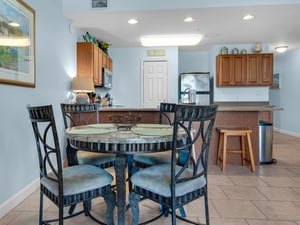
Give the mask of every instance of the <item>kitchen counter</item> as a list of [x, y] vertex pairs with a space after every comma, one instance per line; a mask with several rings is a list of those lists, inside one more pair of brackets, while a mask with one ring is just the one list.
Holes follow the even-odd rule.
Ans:
[[[273, 123], [273, 112], [279, 110], [283, 110], [282, 108], [275, 106], [269, 105], [269, 102], [221, 102], [219, 103], [214, 103], [219, 105], [217, 117], [215, 123], [215, 127], [236, 128], [244, 127], [252, 130], [252, 135], [251, 135], [254, 158], [255, 164], [258, 165], [259, 163], [259, 122], [262, 121]], [[211, 150], [209, 159], [211, 163], [216, 163], [217, 152], [219, 133], [218, 135], [217, 129], [214, 129], [212, 139]], [[227, 163], [232, 164], [237, 164], [241, 165], [241, 159], [240, 155], [236, 154], [230, 154], [227, 158]], [[229, 149], [240, 149], [240, 143], [237, 137], [232, 137], [229, 141]]]
[[99, 107], [99, 111], [102, 112], [102, 111], [105, 112], [115, 111], [124, 112], [129, 111], [136, 112], [147, 111], [151, 111], [156, 112], [160, 110], [156, 108], [147, 108], [133, 107], [117, 106], [111, 106], [109, 107]]
[[218, 110], [219, 111], [271, 111], [282, 110], [282, 108], [273, 105], [269, 105], [269, 103], [267, 102], [218, 102], [214, 103], [219, 105]]
[[[273, 105], [269, 105], [269, 103], [267, 102], [216, 102], [213, 104], [217, 104], [219, 107], [218, 106], [218, 111], [271, 111], [282, 110], [284, 109]], [[132, 107], [128, 107], [120, 105], [115, 105], [117, 106], [105, 107], [101, 107], [100, 106], [99, 111], [118, 111], [122, 112], [127, 111], [137, 112], [142, 111], [153, 111], [155, 112], [160, 110], [157, 108], [150, 108]]]
[[[270, 105], [268, 102], [214, 102], [219, 105], [217, 116], [215, 123], [215, 127], [238, 128], [243, 127], [247, 127], [248, 129], [252, 129], [252, 142], [255, 164], [259, 165], [259, 121], [264, 121], [273, 123], [273, 111], [282, 110], [282, 108]], [[109, 122], [109, 115], [122, 114], [136, 114], [141, 116], [141, 123], [159, 123], [159, 108], [135, 108], [114, 106], [112, 107], [99, 107], [100, 123]], [[212, 138], [211, 149], [209, 160], [209, 163], [216, 164], [217, 148], [218, 139], [219, 135], [217, 129], [214, 129]], [[228, 164], [241, 164], [240, 156], [236, 154], [229, 154], [227, 161]], [[239, 141], [233, 137], [229, 144], [229, 148], [239, 148]]]

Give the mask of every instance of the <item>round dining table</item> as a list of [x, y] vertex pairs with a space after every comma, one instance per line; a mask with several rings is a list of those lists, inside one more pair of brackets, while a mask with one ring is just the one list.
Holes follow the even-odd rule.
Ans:
[[[115, 166], [116, 185], [118, 225], [125, 225], [126, 221], [126, 169], [128, 156], [139, 153], [156, 152], [170, 150], [172, 145], [173, 127], [169, 125], [161, 124], [138, 124], [134, 126], [128, 125], [116, 126], [118, 125], [109, 123], [105, 124], [93, 124], [89, 125], [72, 127], [65, 130], [65, 134], [71, 145], [76, 148], [82, 150], [94, 152], [113, 153], [116, 155]], [[177, 138], [181, 138], [179, 134]]]

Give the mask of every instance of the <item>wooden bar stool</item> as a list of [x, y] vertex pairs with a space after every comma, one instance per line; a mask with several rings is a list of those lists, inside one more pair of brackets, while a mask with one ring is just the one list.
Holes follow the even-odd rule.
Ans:
[[[251, 129], [243, 128], [219, 128], [219, 139], [218, 146], [217, 161], [217, 165], [219, 165], [221, 160], [222, 162], [222, 170], [224, 173], [226, 166], [226, 157], [227, 153], [234, 153], [241, 154], [242, 164], [243, 166], [246, 165], [246, 161], [250, 162], [251, 166], [251, 171], [255, 173], [255, 167], [253, 153], [251, 139], [251, 135], [252, 131]], [[241, 149], [227, 149], [227, 147], [228, 137], [232, 137], [233, 136], [238, 136], [240, 137]], [[246, 154], [245, 137], [247, 137], [247, 147], [249, 154], [250, 160], [246, 159]], [[221, 156], [222, 151], [223, 149], [223, 155], [221, 159]]]

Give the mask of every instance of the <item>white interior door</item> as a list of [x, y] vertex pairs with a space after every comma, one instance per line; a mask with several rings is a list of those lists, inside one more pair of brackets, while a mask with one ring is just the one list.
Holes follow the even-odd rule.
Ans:
[[142, 103], [143, 107], [148, 108], [156, 108], [159, 103], [162, 102], [167, 102], [168, 98], [168, 65], [167, 61], [144, 61], [143, 64], [143, 101]]

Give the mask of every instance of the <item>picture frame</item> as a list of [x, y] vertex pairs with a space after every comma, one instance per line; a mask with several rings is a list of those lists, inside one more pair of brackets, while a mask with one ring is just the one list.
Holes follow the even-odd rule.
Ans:
[[271, 87], [273, 89], [279, 89], [280, 87], [280, 82], [281, 84], [280, 79], [280, 74], [279, 73], [275, 73], [274, 75], [273, 73], [273, 83]]
[[21, 0], [0, 0], [0, 84], [6, 84], [30, 87], [34, 88], [36, 81], [36, 75], [35, 36], [35, 10]]

